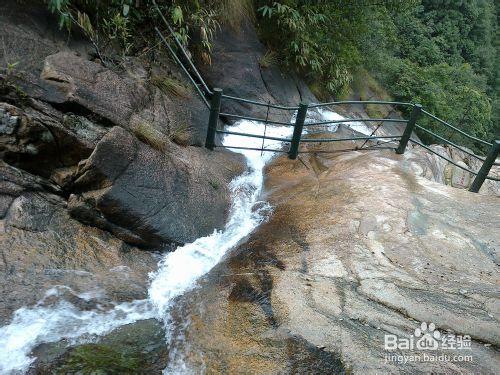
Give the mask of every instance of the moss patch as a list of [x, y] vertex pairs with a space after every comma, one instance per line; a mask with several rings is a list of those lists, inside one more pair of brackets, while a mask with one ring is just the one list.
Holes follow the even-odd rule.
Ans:
[[87, 344], [75, 348], [68, 356], [66, 363], [55, 372], [58, 374], [76, 373], [89, 374], [136, 374], [141, 372], [140, 370], [144, 363], [144, 360], [138, 352], [124, 352], [118, 351], [107, 345], [95, 344]]

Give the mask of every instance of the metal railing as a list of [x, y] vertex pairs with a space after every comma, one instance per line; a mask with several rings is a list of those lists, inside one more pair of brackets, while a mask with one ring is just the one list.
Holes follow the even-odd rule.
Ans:
[[[500, 179], [488, 175], [493, 165], [499, 165], [495, 162], [500, 150], [500, 140], [490, 143], [470, 135], [424, 110], [421, 105], [401, 102], [375, 101], [349, 101], [314, 104], [300, 103], [298, 107], [276, 105], [224, 95], [222, 89], [215, 88], [211, 99], [210, 116], [205, 147], [212, 150], [217, 146], [215, 140], [216, 134], [233, 135], [277, 141], [289, 144], [288, 151], [278, 149], [256, 148], [237, 146], [223, 146], [227, 148], [277, 152], [287, 152], [290, 159], [296, 159], [300, 153], [309, 151], [299, 151], [300, 143], [314, 143], [352, 141], [388, 140], [399, 141], [397, 147], [382, 147], [395, 150], [396, 154], [404, 154], [409, 142], [416, 144], [461, 169], [475, 176], [469, 191], [478, 192], [485, 180], [500, 181]], [[409, 119], [383, 118], [354, 118], [326, 121], [306, 122], [307, 114], [310, 109], [338, 105], [340, 104], [370, 104], [404, 106], [412, 109]], [[369, 136], [359, 136], [336, 138], [302, 138], [304, 127], [338, 124], [352, 122], [371, 122], [405, 124], [402, 136], [377, 136], [373, 133]], [[257, 121], [267, 124], [294, 126], [292, 138], [286, 138], [229, 131], [218, 129], [218, 121], [220, 116], [224, 117]], [[220, 112], [222, 100], [230, 100], [248, 103], [264, 107], [296, 112], [295, 122], [291, 123]], [[410, 137], [416, 129], [426, 133], [478, 160], [483, 162], [479, 171], [474, 171], [437, 152], [430, 147]], [[490, 146], [490, 150], [485, 158], [478, 155], [417, 124], [422, 115], [427, 116], [444, 126], [476, 142]], [[360, 149], [370, 150], [380, 148], [375, 145]], [[351, 148], [339, 151], [357, 150], [361, 148]]]
[[[210, 111], [205, 147], [212, 150], [217, 146], [215, 140], [217, 134], [259, 138], [263, 140], [263, 147], [257, 148], [238, 146], [223, 146], [227, 148], [274, 152], [287, 152], [290, 159], [296, 159], [299, 153], [308, 152], [326, 152], [324, 151], [299, 151], [300, 143], [314, 143], [364, 140], [363, 146], [335, 151], [350, 151], [360, 149], [366, 150], [383, 148], [393, 149], [398, 154], [404, 154], [409, 142], [416, 144], [461, 169], [475, 176], [469, 191], [477, 193], [486, 179], [494, 181], [500, 181], [500, 179], [488, 175], [493, 165], [500, 165], [495, 161], [500, 151], [500, 141], [496, 140], [491, 143], [473, 136], [439, 118], [423, 109], [421, 105], [405, 102], [377, 101], [344, 101], [310, 104], [302, 102], [297, 106], [286, 106], [262, 102], [223, 94], [223, 89], [217, 88], [211, 90], [191, 60], [189, 55], [158, 7], [154, 0], [152, 1], [187, 65], [186, 67], [157, 27], [154, 28], [160, 39], [167, 48], [174, 60], [180, 67], [193, 86], [203, 102]], [[352, 105], [354, 104], [387, 105], [403, 107], [412, 109], [409, 119], [377, 118], [344, 119], [327, 121], [306, 122], [308, 110], [341, 105]], [[341, 138], [308, 138], [302, 139], [304, 127], [338, 124], [350, 122], [371, 122], [405, 124], [405, 128], [401, 136], [375, 136], [376, 128], [370, 136], [361, 136]], [[285, 138], [251, 134], [218, 129], [218, 123], [219, 117], [242, 120], [243, 119], [268, 124], [294, 127], [292, 138]], [[430, 147], [410, 137], [416, 129], [429, 135], [448, 145], [453, 147], [482, 162], [481, 168], [476, 172], [437, 152]], [[429, 118], [474, 142], [491, 147], [486, 157], [481, 157], [449, 140], [417, 124], [422, 115]], [[222, 100], [233, 101], [267, 108], [267, 115], [265, 119], [231, 113], [221, 112], [221, 106]], [[296, 113], [294, 123], [268, 119], [270, 108], [278, 110]], [[264, 140], [272, 140], [290, 144], [288, 150], [264, 148]], [[391, 140], [386, 143], [398, 140], [398, 147], [379, 147], [385, 143], [364, 147], [369, 140], [378, 141], [387, 139]]]

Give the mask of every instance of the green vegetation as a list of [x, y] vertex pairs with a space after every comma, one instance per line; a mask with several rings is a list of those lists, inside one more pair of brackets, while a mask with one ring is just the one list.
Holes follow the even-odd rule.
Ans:
[[269, 50], [262, 56], [259, 62], [260, 66], [263, 68], [268, 68], [272, 66], [274, 66], [278, 64], [278, 56], [276, 52]]
[[[138, 54], [154, 48], [154, 29], [152, 25], [161, 25], [160, 16], [155, 9], [153, 0], [45, 0], [49, 9], [59, 17], [59, 28], [66, 29], [71, 32], [76, 29], [83, 33], [91, 41], [94, 46], [96, 54], [104, 64], [113, 64], [113, 58], [108, 57], [108, 50], [121, 51], [123, 55]], [[240, 24], [246, 19], [253, 21], [255, 17], [254, 13], [253, 0], [155, 0], [162, 14], [173, 26], [177, 37], [186, 45], [204, 62], [210, 64], [211, 60], [212, 40], [215, 33], [223, 23], [237, 30]]]
[[[295, 71], [305, 78], [320, 100], [333, 96], [342, 98], [353, 92], [363, 95], [363, 85], [369, 85], [370, 91], [385, 98], [419, 103], [439, 117], [480, 138], [491, 140], [500, 136], [500, 67], [498, 55], [500, 3], [493, 0], [196, 0], [156, 0], [161, 12], [173, 26], [177, 35], [199, 61], [211, 64], [212, 39], [221, 25], [227, 25], [237, 32], [243, 21], [248, 20], [256, 23], [261, 39], [270, 51], [259, 61], [263, 68], [280, 63], [282, 68]], [[154, 49], [157, 43], [152, 26], [160, 24], [159, 16], [153, 9], [153, 0], [46, 0], [50, 9], [59, 15], [60, 26], [69, 30], [80, 29], [95, 46], [97, 56], [105, 63], [114, 63], [107, 50], [120, 50], [124, 54], [140, 54]], [[435, 123], [422, 119], [421, 124], [477, 151], [486, 152], [480, 145], [468, 142], [454, 133], [448, 133]], [[157, 87], [183, 97], [183, 90], [174, 82], [158, 81]], [[435, 141], [421, 134], [425, 142]], [[370, 108], [369, 112], [376, 114], [376, 108]]]
[[[368, 76], [371, 82], [364, 81], [371, 86], [381, 86], [396, 100], [418, 102], [435, 115], [480, 138], [491, 140], [499, 137], [500, 113], [498, 92], [500, 81], [498, 55], [498, 23], [499, 5], [492, 0], [403, 0], [399, 1], [383, 0], [360, 0], [347, 3], [342, 0], [293, 0], [271, 1], [257, 1], [261, 36], [275, 50], [279, 52], [286, 67], [297, 71], [307, 78], [316, 94], [322, 99], [329, 93], [341, 98], [354, 89], [358, 91], [363, 88], [354, 86]], [[420, 124], [477, 151], [485, 151], [481, 146], [470, 142], [457, 134], [445, 130], [434, 122], [421, 119]], [[423, 140], [427, 142], [436, 141], [420, 133]]]
[[171, 129], [170, 128], [169, 139], [171, 140], [177, 144], [183, 146], [189, 146], [192, 138], [192, 128], [186, 124], [179, 124], [181, 125], [177, 125]]
[[149, 122], [141, 122], [132, 127], [132, 130], [136, 137], [142, 142], [163, 153], [166, 151], [168, 144], [168, 140], [172, 141], [182, 146], [186, 146], [190, 144], [191, 138], [191, 128], [185, 124], [176, 125], [178, 124], [170, 124], [170, 128], [168, 130], [168, 134], [165, 134], [155, 128]]
[[78, 346], [78, 347], [72, 350], [64, 364], [61, 368], [54, 372], [60, 374], [76, 373], [83, 374], [135, 374], [140, 373], [143, 365], [143, 361], [139, 353], [125, 353], [115, 350], [108, 345], [89, 344]]
[[[383, 27], [374, 27], [379, 33], [378, 40], [387, 35], [392, 42], [382, 48], [371, 48], [367, 51], [370, 58], [364, 63], [374, 75], [388, 90], [395, 98], [420, 103], [432, 113], [475, 136], [488, 140], [492, 140], [500, 136], [498, 97], [500, 80], [497, 42], [499, 5], [492, 0], [423, 0], [417, 5], [397, 14], [388, 14], [378, 20], [379, 24], [384, 23]], [[486, 151], [485, 149], [448, 130], [443, 130], [437, 123], [424, 120], [422, 124], [454, 141], [468, 146], [477, 151]], [[427, 142], [436, 141], [420, 133], [423, 140]]]

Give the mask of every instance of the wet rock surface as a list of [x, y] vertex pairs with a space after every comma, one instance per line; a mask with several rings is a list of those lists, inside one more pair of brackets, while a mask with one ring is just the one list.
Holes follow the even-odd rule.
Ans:
[[158, 151], [136, 139], [133, 135], [116, 126], [103, 138], [87, 161], [80, 166], [80, 171], [73, 186], [74, 195], [69, 198], [69, 205], [72, 215], [85, 222], [108, 230], [129, 243], [150, 247], [158, 247], [169, 242], [182, 243], [194, 241], [196, 238], [210, 234], [213, 230], [224, 226], [230, 204], [229, 182], [236, 176], [242, 173], [245, 167], [243, 159], [232, 153], [221, 151], [211, 152], [205, 149], [193, 147], [182, 148], [170, 142], [164, 153]]
[[[180, 313], [189, 315], [190, 325], [177, 333], [188, 338], [189, 347], [176, 343], [187, 353], [184, 359], [196, 369], [203, 363], [209, 372], [222, 370], [261, 373], [290, 372], [290, 359], [301, 351], [287, 347], [287, 342], [298, 338], [314, 349], [315, 355], [325, 352], [338, 358], [337, 364], [350, 373], [456, 373], [495, 373], [499, 363], [496, 349], [500, 340], [497, 285], [499, 236], [500, 219], [498, 198], [444, 186], [415, 175], [407, 166], [405, 158], [387, 150], [331, 155], [301, 156], [302, 162], [279, 158], [268, 168], [267, 198], [275, 207], [272, 217], [227, 259], [209, 274], [198, 291], [191, 293]], [[384, 351], [384, 334], [394, 334], [401, 338], [409, 338], [421, 322], [433, 322], [442, 334], [468, 335], [472, 337], [471, 349], [408, 350]], [[409, 355], [472, 355], [472, 361], [436, 361], [399, 363], [385, 358], [390, 354]], [[325, 362], [319, 373], [327, 368]]]
[[45, 293], [51, 289], [60, 297], [65, 299], [82, 309], [96, 308], [88, 305], [85, 293], [91, 293], [103, 305], [112, 301], [128, 301], [145, 297], [148, 273], [156, 268], [157, 259], [155, 255], [127, 245], [110, 234], [99, 229], [86, 226], [71, 218], [66, 208], [66, 201], [59, 195], [60, 190], [57, 186], [35, 176], [9, 166], [2, 162], [0, 166], [0, 274], [1, 281], [0, 296], [0, 320], [2, 325], [8, 323], [14, 310], [26, 306], [32, 306], [44, 297]]
[[[461, 168], [452, 164], [438, 156], [424, 150], [418, 146], [410, 147], [405, 155], [408, 167], [413, 170], [416, 174], [437, 182], [457, 188], [466, 189], [470, 188], [476, 176], [468, 172], [462, 168], [478, 172], [483, 164], [483, 161], [462, 151], [449, 147], [441, 145], [431, 145], [430, 148], [439, 154], [453, 161], [461, 166]], [[480, 190], [481, 193], [500, 196], [500, 181], [485, 180]], [[500, 178], [500, 166], [493, 165], [489, 174], [490, 177]]]

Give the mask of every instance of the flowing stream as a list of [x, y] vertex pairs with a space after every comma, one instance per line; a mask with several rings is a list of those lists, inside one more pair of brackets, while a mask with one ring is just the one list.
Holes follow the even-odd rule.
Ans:
[[[217, 264], [226, 253], [248, 235], [265, 219], [270, 210], [269, 204], [258, 200], [262, 190], [264, 177], [263, 170], [266, 162], [272, 158], [272, 153], [246, 150], [235, 150], [246, 157], [247, 171], [231, 182], [232, 205], [228, 221], [224, 229], [178, 248], [173, 252], [165, 254], [159, 264], [158, 270], [150, 275], [151, 281], [147, 299], [117, 304], [111, 309], [98, 308], [88, 311], [82, 311], [62, 297], [70, 289], [63, 286], [48, 290], [43, 298], [34, 306], [20, 308], [14, 313], [10, 324], [0, 328], [0, 374], [24, 374], [36, 358], [31, 356], [32, 350], [41, 343], [57, 342], [65, 338], [71, 344], [75, 344], [93, 341], [96, 336], [102, 336], [123, 325], [150, 318], [156, 318], [166, 323], [168, 333], [169, 309], [174, 299], [195, 287], [197, 280]], [[261, 139], [227, 135], [222, 142], [226, 145], [260, 148], [263, 144]], [[264, 124], [247, 121], [240, 121], [232, 127], [233, 131], [257, 134], [263, 134]], [[267, 126], [266, 134], [275, 137], [290, 137], [294, 127], [285, 127]], [[279, 142], [266, 140], [264, 146], [268, 148], [280, 148]], [[87, 300], [93, 298], [92, 292], [77, 297]], [[47, 300], [60, 297], [55, 304], [48, 304]]]
[[[98, 303], [95, 309], [82, 311], [63, 298], [66, 292], [74, 293], [79, 299], [90, 300], [96, 297], [92, 292], [77, 295], [67, 287], [61, 286], [50, 289], [35, 306], [20, 308], [14, 313], [10, 324], [0, 327], [0, 374], [24, 374], [36, 359], [31, 354], [34, 348], [43, 343], [52, 343], [65, 339], [70, 344], [78, 344], [95, 341], [96, 337], [104, 335], [121, 326], [145, 319], [155, 318], [164, 322], [167, 330], [167, 341], [169, 341], [170, 323], [169, 311], [175, 298], [194, 288], [198, 280], [209, 271], [233, 248], [265, 220], [270, 212], [269, 203], [259, 201], [264, 181], [263, 170], [266, 163], [273, 157], [274, 153], [246, 150], [234, 150], [246, 156], [247, 170], [231, 182], [232, 204], [228, 221], [224, 229], [185, 245], [163, 256], [156, 271], [150, 275], [151, 281], [147, 299], [117, 304], [112, 309], [101, 307]], [[261, 135], [265, 132], [268, 136], [284, 138], [291, 137], [293, 126], [275, 126], [269, 125], [264, 129], [265, 124], [244, 120], [232, 126], [231, 131]], [[223, 141], [223, 145], [276, 149], [282, 148], [280, 142], [255, 138], [227, 135]], [[324, 110], [318, 112], [323, 120], [343, 119], [337, 113]], [[369, 129], [363, 123], [353, 122], [349, 126], [364, 134], [369, 134]], [[165, 372], [187, 372], [182, 363], [174, 363], [175, 368], [169, 367]], [[333, 133], [337, 130], [337, 126], [333, 125], [326, 128]]]

